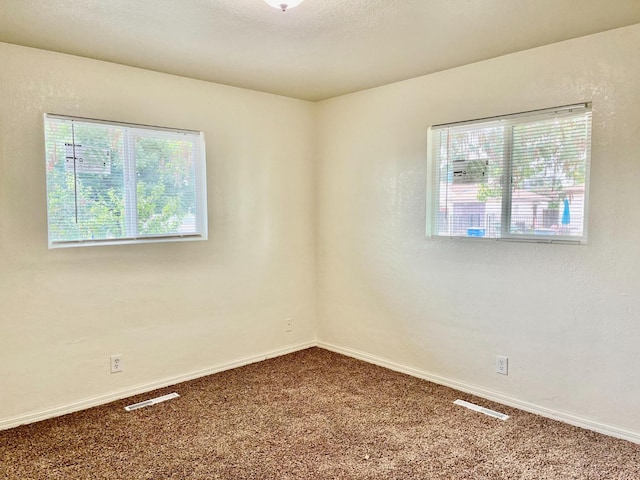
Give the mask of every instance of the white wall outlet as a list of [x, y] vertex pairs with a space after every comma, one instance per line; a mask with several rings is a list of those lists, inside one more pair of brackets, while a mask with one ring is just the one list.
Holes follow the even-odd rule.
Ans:
[[285, 327], [285, 332], [292, 332], [293, 328], [293, 322], [292, 317], [288, 317], [286, 320]]
[[496, 372], [500, 374], [507, 375], [508, 375], [508, 357], [499, 355], [497, 355], [496, 358]]
[[116, 355], [111, 355], [110, 360], [110, 370], [111, 374], [118, 373], [123, 371], [122, 356], [122, 354], [114, 354]]

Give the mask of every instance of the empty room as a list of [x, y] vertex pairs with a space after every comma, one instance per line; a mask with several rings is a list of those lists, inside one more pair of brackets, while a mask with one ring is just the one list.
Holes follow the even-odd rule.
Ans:
[[640, 0], [1, 0], [0, 5], [0, 479], [564, 479], [640, 479]]

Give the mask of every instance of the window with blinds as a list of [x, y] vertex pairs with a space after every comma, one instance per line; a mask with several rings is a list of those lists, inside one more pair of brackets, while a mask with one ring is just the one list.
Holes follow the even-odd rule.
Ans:
[[587, 243], [587, 211], [591, 134], [591, 107], [589, 103], [538, 111], [459, 123], [433, 126], [429, 129], [431, 193], [428, 208], [430, 216], [429, 228], [431, 236], [472, 237], [557, 242]]
[[44, 119], [45, 133], [46, 168], [49, 248], [103, 244], [190, 240], [203, 240], [207, 238], [205, 165], [204, 141], [202, 132], [170, 129], [46, 114]]

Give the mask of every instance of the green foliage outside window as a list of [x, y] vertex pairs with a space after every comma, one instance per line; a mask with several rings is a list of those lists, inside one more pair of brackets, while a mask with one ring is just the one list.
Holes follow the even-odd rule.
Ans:
[[138, 132], [127, 127], [56, 120], [46, 121], [47, 186], [50, 241], [100, 240], [144, 236], [195, 233], [196, 194], [193, 140], [160, 133]]

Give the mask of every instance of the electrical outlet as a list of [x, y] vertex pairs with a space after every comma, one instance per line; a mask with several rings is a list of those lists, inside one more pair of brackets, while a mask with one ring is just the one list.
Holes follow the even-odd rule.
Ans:
[[508, 357], [499, 355], [497, 355], [496, 358], [496, 373], [502, 374], [504, 375], [508, 375]]
[[288, 317], [286, 320], [285, 332], [292, 332], [293, 328], [293, 321], [291, 317]]
[[116, 355], [111, 355], [110, 360], [110, 370], [111, 374], [118, 373], [123, 371], [122, 356], [121, 354], [114, 354]]

